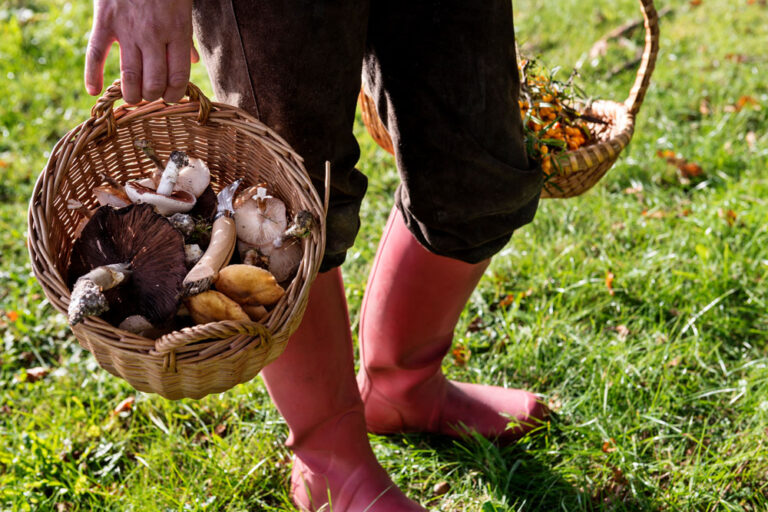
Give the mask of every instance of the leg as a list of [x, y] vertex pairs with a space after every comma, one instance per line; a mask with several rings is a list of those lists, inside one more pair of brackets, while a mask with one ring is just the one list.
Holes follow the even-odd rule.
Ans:
[[300, 326], [290, 339], [285, 351], [277, 360], [263, 369], [262, 375], [274, 402], [290, 427], [290, 434], [287, 444], [295, 453], [292, 477], [293, 498], [302, 510], [316, 510], [329, 503], [334, 511], [406, 512], [425, 510], [408, 499], [392, 482], [375, 458], [368, 441], [362, 403], [354, 378], [352, 343], [341, 274], [337, 268], [318, 276], [312, 288], [306, 312]]
[[368, 442], [362, 404], [354, 378], [351, 335], [339, 265], [353, 242], [359, 226], [358, 209], [366, 188], [366, 178], [353, 168], [360, 154], [352, 132], [369, 5], [365, 1], [291, 0], [283, 1], [199, 0], [195, 1], [195, 29], [219, 99], [248, 110], [278, 132], [305, 160], [305, 165], [319, 190], [323, 190], [324, 161], [331, 160], [333, 173], [330, 206], [327, 222], [328, 236], [323, 269], [333, 269], [316, 277], [303, 320], [287, 345], [284, 354], [261, 372], [271, 396], [290, 429], [288, 444], [295, 454], [292, 482], [294, 501], [304, 510], [317, 510], [330, 503], [334, 511], [400, 512], [424, 510], [397, 489], [376, 460]]
[[[358, 381], [365, 403], [368, 429], [377, 432], [425, 431], [456, 435], [465, 427], [486, 436], [513, 439], [534, 426], [546, 411], [530, 392], [450, 382], [441, 373], [441, 362], [451, 345], [454, 328], [462, 310], [492, 256], [507, 243], [513, 231], [533, 219], [543, 179], [541, 171], [527, 160], [516, 92], [519, 88], [510, 2], [502, 0], [470, 5], [460, 0], [444, 0], [436, 10], [434, 2], [395, 0], [373, 3], [365, 70], [366, 83], [392, 136], [402, 183], [371, 273], [361, 315], [360, 337], [362, 360]], [[394, 27], [406, 37], [393, 38], [390, 27]]]

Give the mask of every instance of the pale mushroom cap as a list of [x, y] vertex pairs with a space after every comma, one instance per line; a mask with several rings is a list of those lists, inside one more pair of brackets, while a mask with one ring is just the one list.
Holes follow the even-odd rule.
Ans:
[[268, 269], [279, 283], [291, 278], [296, 272], [302, 259], [303, 251], [301, 243], [297, 239], [292, 239], [284, 242], [281, 246], [273, 248], [269, 253], [269, 260]]
[[149, 204], [155, 207], [156, 211], [160, 214], [165, 216], [177, 213], [184, 213], [189, 211], [195, 206], [195, 197], [188, 193], [183, 191], [175, 192], [169, 196], [164, 196], [156, 192], [156, 191], [137, 182], [133, 181], [125, 184], [125, 189], [128, 196], [134, 204]]
[[264, 200], [265, 207], [263, 211], [254, 199], [244, 201], [241, 207], [235, 211], [234, 217], [236, 225], [238, 238], [251, 245], [260, 246], [281, 238], [287, 226], [286, 208], [284, 203], [279, 198], [269, 197]]
[[103, 185], [92, 188], [94, 195], [101, 206], [111, 206], [119, 208], [129, 205], [131, 202], [124, 190], [116, 188], [111, 185]]
[[203, 193], [210, 182], [210, 172], [208, 167], [202, 159], [194, 158], [189, 158], [189, 165], [183, 168], [179, 173], [174, 190], [181, 190], [189, 193], [198, 198]]

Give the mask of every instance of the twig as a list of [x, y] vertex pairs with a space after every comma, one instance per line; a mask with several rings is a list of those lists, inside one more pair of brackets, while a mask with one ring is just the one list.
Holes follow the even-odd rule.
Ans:
[[[599, 40], [595, 42], [589, 52], [589, 58], [593, 59], [606, 53], [608, 41], [621, 38], [628, 34], [637, 28], [643, 25], [643, 17], [630, 21], [612, 30]], [[665, 7], [658, 11], [658, 17], [660, 18], [671, 13], [675, 10], [670, 7]]]

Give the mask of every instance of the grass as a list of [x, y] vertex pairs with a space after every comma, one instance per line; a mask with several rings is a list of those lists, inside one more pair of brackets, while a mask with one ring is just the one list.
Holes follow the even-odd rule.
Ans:
[[[659, 62], [631, 144], [609, 174], [588, 194], [578, 199], [543, 201], [534, 223], [520, 230], [493, 262], [465, 311], [456, 332], [456, 344], [470, 354], [465, 363], [448, 356], [443, 367], [452, 378], [529, 388], [543, 395], [557, 412], [540, 433], [501, 450], [479, 438], [456, 442], [425, 436], [370, 437], [380, 461], [406, 493], [431, 509], [447, 511], [590, 510], [766, 510], [768, 506], [768, 145], [768, 56], [756, 49], [768, 47], [768, 10], [763, 2], [667, 1], [674, 11], [663, 18]], [[0, 7], [0, 390], [0, 510], [134, 510], [191, 511], [290, 510], [288, 451], [282, 446], [287, 430], [258, 379], [218, 396], [175, 402], [137, 392], [99, 368], [91, 355], [78, 346], [63, 317], [53, 311], [31, 273], [25, 250], [26, 204], [36, 177], [56, 139], [88, 116], [93, 100], [80, 83], [91, 7], [86, 3], [11, 0]], [[585, 58], [594, 40], [638, 14], [632, 1], [569, 0], [553, 3], [517, 0], [516, 30], [522, 47], [551, 66], [579, 67], [582, 85], [596, 96], [623, 100], [632, 84], [633, 72], [609, 73], [633, 53], [618, 46], [594, 61]], [[393, 160], [374, 145], [359, 122], [355, 128], [363, 151], [359, 166], [371, 179], [360, 235], [343, 268], [354, 326], [367, 276], [397, 180]], [[702, 167], [702, 176], [687, 179], [656, 153], [665, 149]], [[203, 67], [195, 66], [192, 79], [211, 93]], [[119, 402], [134, 396], [134, 407], [113, 414]], [[106, 77], [117, 77], [117, 59], [111, 56]], [[28, 369], [42, 366], [48, 373], [37, 381]]]

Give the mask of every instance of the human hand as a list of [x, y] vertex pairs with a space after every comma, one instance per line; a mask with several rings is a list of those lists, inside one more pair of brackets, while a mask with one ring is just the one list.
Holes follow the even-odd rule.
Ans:
[[192, 0], [94, 0], [93, 24], [86, 55], [85, 72], [85, 85], [88, 93], [95, 96], [102, 92], [104, 68], [107, 55], [113, 42], [118, 40], [120, 47], [120, 61], [122, 92], [124, 100], [131, 105], [144, 99], [151, 101], [162, 97], [169, 102], [179, 101], [185, 93], [190, 73], [190, 61], [197, 62], [199, 58], [192, 42]]

